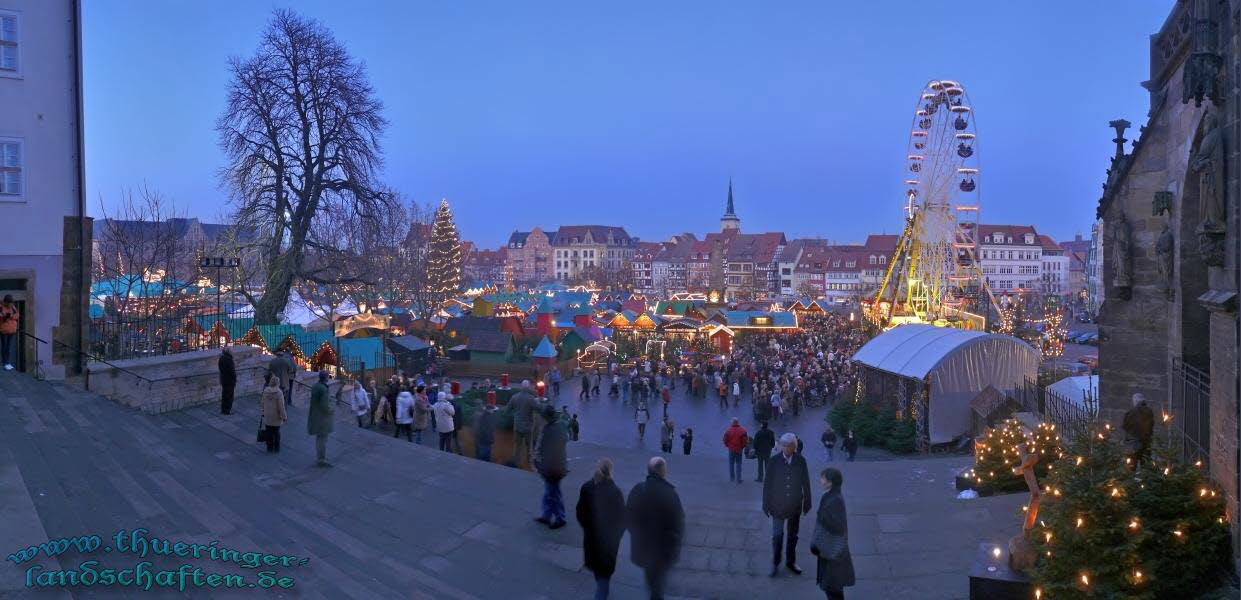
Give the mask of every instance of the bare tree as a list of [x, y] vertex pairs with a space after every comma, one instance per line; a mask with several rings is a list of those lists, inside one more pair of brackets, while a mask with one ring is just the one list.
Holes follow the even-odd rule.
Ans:
[[[387, 125], [362, 64], [354, 60], [323, 24], [286, 10], [276, 10], [254, 56], [230, 59], [231, 80], [226, 108], [217, 125], [221, 145], [230, 162], [220, 175], [233, 194], [234, 221], [241, 227], [255, 232], [262, 249], [265, 279], [263, 293], [256, 305], [256, 323], [275, 323], [295, 282], [303, 280], [321, 284], [350, 283], [348, 270], [330, 261], [346, 255], [333, 246], [334, 240], [319, 237], [325, 230], [316, 223], [345, 214], [372, 220], [395, 204], [375, 180], [382, 161], [378, 139]], [[313, 261], [306, 260], [310, 250], [320, 251]]]
[[[190, 299], [186, 293], [198, 282], [197, 255], [201, 250], [203, 232], [194, 230], [197, 222], [187, 218], [183, 211], [157, 191], [144, 185], [136, 189], [125, 189], [112, 209], [101, 199], [95, 246], [93, 272], [93, 300], [103, 304], [106, 319], [114, 330], [104, 332], [115, 339], [105, 340], [105, 352], [112, 356], [126, 355], [140, 349], [153, 350], [171, 341], [177, 334], [184, 311], [179, 311]], [[156, 323], [156, 318], [168, 321]]]

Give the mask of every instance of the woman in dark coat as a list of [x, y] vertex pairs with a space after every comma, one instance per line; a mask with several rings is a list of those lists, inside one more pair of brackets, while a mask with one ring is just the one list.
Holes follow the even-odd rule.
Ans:
[[844, 596], [843, 588], [855, 585], [855, 574], [848, 546], [848, 531], [845, 505], [841, 492], [842, 476], [839, 470], [828, 468], [821, 472], [821, 482], [825, 490], [819, 502], [816, 527], [823, 529], [830, 536], [844, 537], [844, 546], [837, 556], [829, 559], [826, 555], [831, 549], [821, 549], [812, 545], [811, 552], [818, 557], [816, 583], [826, 594], [827, 600], [843, 600]]
[[576, 515], [584, 535], [583, 546], [585, 567], [594, 573], [596, 580], [596, 600], [607, 600], [609, 593], [610, 579], [614, 572], [620, 543], [625, 529], [625, 505], [624, 496], [612, 479], [613, 464], [610, 459], [604, 458], [599, 461], [593, 477], [582, 485], [576, 509]]

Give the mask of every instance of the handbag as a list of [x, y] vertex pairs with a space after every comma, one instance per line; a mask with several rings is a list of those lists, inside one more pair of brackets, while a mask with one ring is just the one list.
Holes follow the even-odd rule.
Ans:
[[836, 535], [829, 533], [817, 520], [811, 541], [811, 549], [812, 553], [826, 560], [830, 561], [839, 559], [847, 549], [847, 537], [840, 535]]
[[256, 438], [256, 443], [262, 443], [267, 441], [267, 431], [264, 425], [263, 419], [263, 415], [261, 413], [260, 415], [258, 427]]

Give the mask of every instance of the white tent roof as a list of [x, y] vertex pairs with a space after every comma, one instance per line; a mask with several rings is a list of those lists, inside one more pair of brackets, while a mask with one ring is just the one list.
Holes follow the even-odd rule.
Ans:
[[[1055, 394], [1084, 409], [1092, 408], [1097, 411], [1097, 400], [1099, 396], [1099, 377], [1095, 375], [1083, 375], [1066, 377], [1048, 386], [1047, 391]], [[1093, 406], [1087, 406], [1086, 397], [1094, 399]]]
[[875, 337], [855, 353], [853, 360], [883, 371], [920, 380], [926, 377], [941, 361], [958, 348], [990, 338], [1006, 338], [1006, 336], [959, 329], [920, 324], [909, 324], [896, 327]]

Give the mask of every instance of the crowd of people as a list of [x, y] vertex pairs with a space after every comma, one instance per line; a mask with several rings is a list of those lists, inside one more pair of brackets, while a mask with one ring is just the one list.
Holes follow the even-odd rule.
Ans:
[[[654, 416], [649, 403], [660, 402], [658, 430], [662, 452], [671, 454], [678, 433], [686, 456], [693, 450], [694, 428], [679, 429], [668, 408], [678, 382], [694, 398], [715, 394], [722, 409], [737, 408], [747, 396], [759, 425], [752, 438], [737, 417], [732, 419], [721, 440], [728, 454], [730, 481], [741, 484], [743, 457], [757, 460], [756, 480], [764, 484], [761, 511], [772, 520], [772, 577], [777, 576], [781, 565], [796, 575], [802, 572], [796, 561], [801, 518], [812, 510], [811, 486], [802, 440], [790, 432], [777, 437], [769, 423], [788, 421], [809, 406], [831, 405], [853, 388], [855, 373], [849, 359], [863, 341], [861, 333], [839, 315], [804, 317], [800, 334], [742, 336], [728, 355], [691, 355], [685, 360], [640, 360], [579, 373], [579, 402], [607, 395], [632, 406], [639, 439]], [[598, 599], [607, 597], [621, 537], [630, 532], [633, 562], [644, 570], [651, 598], [662, 598], [667, 572], [677, 561], [684, 532], [684, 513], [674, 486], [669, 482], [667, 459], [659, 456], [650, 459], [646, 480], [634, 486], [625, 500], [612, 479], [613, 464], [604, 458], [579, 493], [576, 516], [583, 529], [585, 564], [596, 575]], [[321, 373], [310, 392], [306, 433], [316, 438], [317, 466], [328, 467], [326, 444], [334, 424], [334, 405], [346, 405], [361, 428], [376, 428], [379, 423], [392, 423], [393, 436], [420, 444], [427, 429], [436, 432], [440, 451], [462, 453], [459, 434], [464, 424], [452, 402], [461, 384], [427, 376], [394, 375], [384, 382], [350, 377], [341, 382], [332, 398], [327, 373]], [[510, 466], [535, 470], [545, 484], [538, 522], [553, 530], [565, 526], [567, 519], [560, 485], [567, 472], [567, 443], [580, 435], [577, 417], [555, 406], [563, 379], [559, 369], [551, 369], [540, 382], [523, 381], [509, 399], [513, 430]], [[818, 562], [817, 583], [829, 598], [843, 598], [843, 588], [854, 584], [839, 470], [826, 469], [819, 475], [823, 488], [810, 547]], [[280, 428], [287, 420], [295, 368], [289, 355], [280, 352], [269, 362], [261, 403], [260, 439], [271, 453], [280, 452]], [[495, 392], [490, 392], [472, 424], [476, 458], [491, 461], [498, 421]], [[228, 349], [221, 353], [222, 414], [230, 414], [236, 374]], [[857, 448], [851, 432], [840, 435], [828, 428], [820, 439], [829, 461], [839, 443], [851, 459]], [[487, 380], [481, 384], [487, 391], [496, 388]]]

